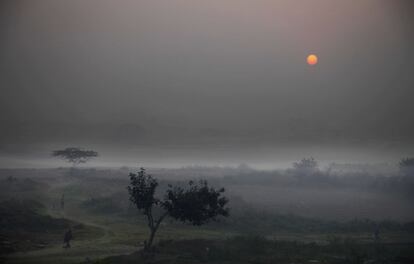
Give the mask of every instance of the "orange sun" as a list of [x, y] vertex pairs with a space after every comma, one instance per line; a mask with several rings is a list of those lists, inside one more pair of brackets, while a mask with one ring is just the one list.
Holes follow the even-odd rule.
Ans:
[[318, 58], [315, 54], [311, 54], [309, 55], [308, 55], [307, 59], [307, 63], [310, 65], [316, 65], [318, 62]]

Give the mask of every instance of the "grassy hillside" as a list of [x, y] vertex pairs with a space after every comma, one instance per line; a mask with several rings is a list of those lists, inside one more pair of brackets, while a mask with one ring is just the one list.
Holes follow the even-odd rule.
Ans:
[[45, 248], [51, 245], [62, 243], [64, 232], [70, 228], [72, 229], [74, 237], [78, 240], [89, 238], [98, 237], [103, 234], [101, 229], [94, 227], [85, 225], [81, 223], [60, 218], [54, 218], [49, 215], [46, 215], [44, 206], [38, 202], [33, 200], [20, 200], [13, 199], [0, 201], [0, 213], [1, 217], [0, 234], [0, 253], [3, 254], [19, 251], [25, 251]]

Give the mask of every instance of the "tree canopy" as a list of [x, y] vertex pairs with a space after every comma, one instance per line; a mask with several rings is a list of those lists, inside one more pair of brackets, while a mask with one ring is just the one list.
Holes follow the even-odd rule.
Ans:
[[61, 158], [74, 165], [85, 163], [91, 159], [98, 156], [98, 152], [91, 150], [84, 150], [80, 148], [73, 147], [69, 147], [62, 150], [56, 150], [52, 152], [53, 157], [57, 157]]
[[[146, 248], [150, 248], [152, 244], [155, 234], [161, 222], [168, 216], [176, 220], [189, 223], [195, 225], [201, 225], [213, 220], [217, 220], [219, 216], [227, 217], [229, 214], [229, 210], [226, 206], [229, 200], [221, 194], [225, 192], [224, 188], [216, 189], [209, 187], [207, 181], [201, 181], [197, 183], [190, 181], [187, 188], [169, 185], [164, 195], [163, 199], [156, 198], [156, 190], [159, 184], [157, 180], [147, 173], [143, 167], [136, 173], [130, 173], [130, 184], [127, 188], [130, 196], [130, 201], [136, 205], [137, 209], [141, 211], [146, 217], [150, 231], [150, 235], [149, 239], [146, 243]], [[157, 210], [161, 211], [157, 217], [154, 212]]]

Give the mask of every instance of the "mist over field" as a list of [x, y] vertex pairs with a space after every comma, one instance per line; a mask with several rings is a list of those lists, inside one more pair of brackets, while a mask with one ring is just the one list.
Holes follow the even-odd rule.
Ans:
[[[1, 2], [0, 47], [1, 112], [1, 156], [30, 153], [46, 155], [51, 146], [89, 146], [103, 149], [106, 157], [123, 154], [137, 160], [151, 159], [154, 163], [164, 151], [168, 153], [161, 163], [177, 156], [184, 163], [232, 163], [236, 160], [259, 162], [269, 156], [267, 162], [292, 161], [307, 155], [314, 155], [323, 160], [333, 160], [332, 153], [338, 153], [336, 160], [357, 162], [357, 158], [380, 162], [393, 162], [413, 153], [413, 83], [414, 43], [412, 25], [412, 6], [409, 1], [329, 1], [323, 0], [294, 3], [287, 1], [227, 1], [191, 2], [183, 0], [165, 1], [122, 1], [118, 4], [111, 1], [6, 1]], [[317, 53], [321, 62], [315, 67], [309, 67], [304, 60], [308, 53]], [[141, 148], [157, 153], [142, 154]]]
[[0, 263], [359, 263], [414, 263], [414, 103], [414, 5], [412, 0], [291, 1], [287, 0], [117, 0], [1, 0], [0, 8]]

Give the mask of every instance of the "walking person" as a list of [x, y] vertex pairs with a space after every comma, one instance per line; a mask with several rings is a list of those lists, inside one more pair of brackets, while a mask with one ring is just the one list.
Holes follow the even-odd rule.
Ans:
[[62, 247], [66, 248], [70, 248], [71, 247], [70, 242], [73, 238], [72, 231], [69, 227], [69, 230], [64, 234], [64, 238], [63, 243], [64, 241], [64, 246]]

